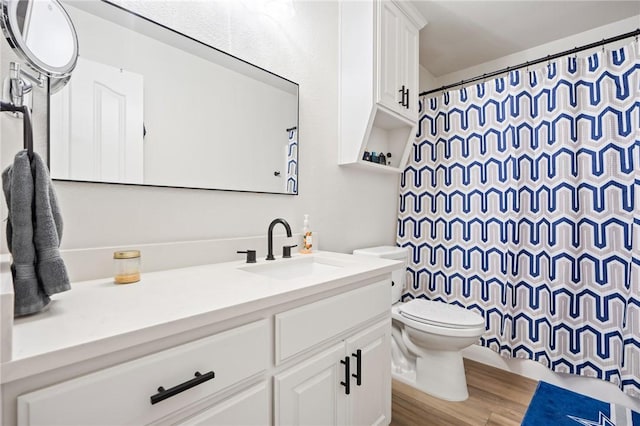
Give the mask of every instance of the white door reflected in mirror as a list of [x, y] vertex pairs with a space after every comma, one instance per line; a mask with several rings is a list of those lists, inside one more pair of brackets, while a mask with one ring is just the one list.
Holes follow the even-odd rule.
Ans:
[[51, 151], [50, 165], [53, 178], [86, 181], [103, 181], [140, 184], [144, 182], [143, 111], [143, 91], [144, 79], [141, 75], [79, 57], [73, 77], [65, 88], [50, 97], [52, 114], [50, 129], [51, 144], [57, 148]]

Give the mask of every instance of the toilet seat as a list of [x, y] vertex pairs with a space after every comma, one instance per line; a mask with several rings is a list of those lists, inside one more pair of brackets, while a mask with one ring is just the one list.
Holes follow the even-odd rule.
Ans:
[[446, 303], [426, 300], [427, 299], [415, 299], [398, 306], [398, 313], [403, 317], [411, 321], [427, 325], [431, 325], [439, 327], [457, 329], [476, 329], [485, 326], [485, 320], [481, 315], [458, 306], [452, 305]]

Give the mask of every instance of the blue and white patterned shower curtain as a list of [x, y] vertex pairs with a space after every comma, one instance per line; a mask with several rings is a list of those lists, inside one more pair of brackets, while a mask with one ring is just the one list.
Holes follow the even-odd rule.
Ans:
[[615, 383], [628, 394], [640, 398], [640, 56], [637, 42], [613, 51], [602, 51], [586, 58], [566, 57], [537, 71], [518, 70], [496, 80], [422, 100], [418, 136], [407, 168], [402, 176], [397, 243], [410, 248], [409, 285], [404, 298], [423, 297], [459, 305], [484, 315], [487, 331], [479, 343], [509, 357], [533, 359], [556, 371], [600, 378]]
[[286, 158], [286, 192], [296, 194], [298, 189], [297, 186], [298, 169], [297, 165], [298, 161], [298, 146], [297, 129], [288, 130], [288, 138]]

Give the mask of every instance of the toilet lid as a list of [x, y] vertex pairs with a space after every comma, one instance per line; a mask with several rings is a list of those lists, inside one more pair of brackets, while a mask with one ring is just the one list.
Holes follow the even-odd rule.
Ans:
[[430, 301], [423, 299], [415, 299], [400, 306], [399, 310], [401, 315], [414, 321], [446, 327], [455, 328], [473, 328], [485, 325], [485, 320], [481, 315], [458, 306], [453, 305], [442, 302]]

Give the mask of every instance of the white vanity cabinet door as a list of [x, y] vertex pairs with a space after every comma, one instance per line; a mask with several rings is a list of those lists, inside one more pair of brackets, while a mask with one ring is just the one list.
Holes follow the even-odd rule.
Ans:
[[[348, 425], [388, 425], [391, 420], [391, 368], [390, 349], [391, 327], [391, 318], [365, 330], [346, 340], [347, 355], [350, 355], [352, 374], [360, 375], [361, 384], [357, 386], [357, 379], [352, 376], [351, 387], [351, 392], [348, 397]], [[360, 370], [358, 373], [356, 355], [360, 349]]]
[[344, 344], [340, 343], [284, 372], [274, 377], [275, 425], [319, 425], [326, 426], [346, 424], [346, 400], [344, 396], [344, 389], [339, 383], [345, 380], [344, 368], [340, 362], [344, 357]]
[[[275, 377], [274, 386], [276, 419], [276, 425], [352, 425], [357, 426], [368, 425], [388, 425], [391, 419], [391, 370], [390, 349], [391, 319], [387, 319], [360, 332], [314, 357], [297, 365]], [[349, 362], [349, 375], [347, 378], [345, 362]], [[358, 350], [360, 358], [360, 370], [357, 362]]]
[[[219, 391], [265, 371], [269, 367], [270, 355], [269, 322], [262, 320], [169, 349], [36, 391], [18, 396], [18, 425], [106, 425], [145, 424], [173, 414]], [[215, 377], [155, 404], [151, 403], [150, 397], [157, 393], [160, 386], [168, 389], [194, 378], [195, 371], [204, 374], [213, 370]]]
[[203, 426], [214, 425], [237, 426], [264, 426], [270, 424], [270, 415], [269, 411], [270, 401], [266, 381], [262, 383], [231, 397], [231, 398], [219, 403], [182, 423], [178, 426]]

